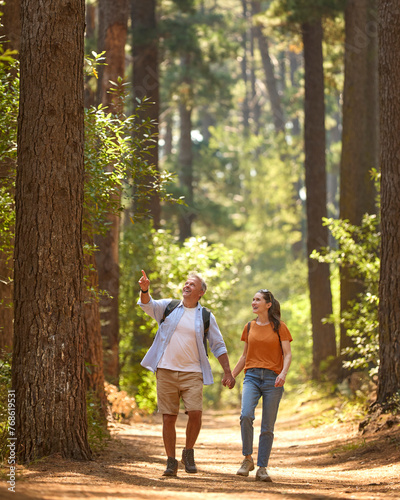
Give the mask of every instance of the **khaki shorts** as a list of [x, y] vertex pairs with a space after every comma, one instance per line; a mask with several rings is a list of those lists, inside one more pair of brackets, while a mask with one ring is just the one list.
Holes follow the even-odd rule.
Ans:
[[157, 381], [157, 389], [158, 411], [162, 414], [178, 415], [179, 411], [180, 401], [181, 397], [184, 404], [185, 412], [192, 411], [202, 411], [203, 401], [203, 377], [202, 373], [176, 371], [159, 368], [156, 373]]

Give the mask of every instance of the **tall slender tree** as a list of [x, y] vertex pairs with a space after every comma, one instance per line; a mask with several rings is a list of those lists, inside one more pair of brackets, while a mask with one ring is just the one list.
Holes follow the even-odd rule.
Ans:
[[400, 344], [399, 340], [400, 320], [400, 226], [399, 222], [400, 204], [400, 133], [400, 10], [397, 0], [381, 0], [379, 8], [379, 85], [380, 119], [380, 137], [381, 143], [380, 154], [381, 176], [381, 250], [379, 327], [380, 364], [378, 378], [377, 402], [381, 404], [390, 404], [392, 398], [398, 393], [400, 386]]
[[[153, 123], [153, 133], [158, 134], [159, 128], [160, 99], [159, 76], [158, 45], [158, 38], [156, 16], [156, 0], [148, 0], [144, 2], [140, 0], [131, 0], [131, 11], [133, 40], [132, 44], [133, 64], [133, 98], [142, 100], [146, 97], [150, 103], [143, 114], [139, 115], [139, 119], [150, 119]], [[160, 224], [161, 210], [159, 195], [155, 191], [150, 191], [150, 196], [144, 202], [144, 206], [139, 208], [140, 212], [146, 213], [148, 211], [152, 219], [155, 228], [159, 228]], [[153, 166], [154, 171], [158, 171], [158, 141], [153, 141], [151, 149], [147, 149], [146, 161]], [[150, 185], [155, 179], [150, 175], [143, 181]]]
[[[0, 348], [6, 348], [11, 351], [13, 336], [13, 309], [12, 305], [13, 291], [13, 283], [12, 278], [13, 272], [12, 251], [7, 250], [8, 244], [0, 236]], [[0, 19], [0, 39], [4, 49], [7, 50], [17, 51], [14, 57], [18, 57], [18, 53], [20, 46], [20, 32], [21, 28], [20, 17], [20, 1], [11, 2], [9, 1], [0, 7], [3, 14]], [[0, 160], [0, 185], [10, 197], [14, 199], [15, 158], [9, 153], [15, 149], [12, 147], [7, 147], [8, 151]], [[7, 132], [7, 139], [11, 144], [13, 135]], [[11, 78], [16, 77], [16, 71], [13, 69]], [[11, 234], [15, 228], [10, 228]], [[1, 214], [0, 219], [4, 218]]]
[[324, 81], [322, 48], [323, 34], [321, 19], [316, 19], [302, 24], [302, 35], [304, 50], [305, 88], [304, 115], [305, 180], [307, 195], [306, 203], [307, 217], [307, 236], [308, 274], [310, 294], [313, 341], [313, 378], [320, 378], [320, 363], [330, 357], [336, 357], [335, 329], [333, 324], [323, 323], [323, 319], [329, 317], [332, 313], [332, 297], [331, 293], [329, 265], [325, 263], [318, 263], [310, 258], [312, 252], [328, 245], [328, 229], [322, 225], [322, 219], [327, 216], [326, 183], [325, 127]]
[[185, 197], [187, 207], [182, 208], [179, 220], [179, 237], [182, 242], [186, 239], [192, 236], [192, 224], [194, 219], [193, 206], [193, 149], [191, 136], [192, 126], [193, 96], [193, 83], [190, 74], [191, 58], [191, 54], [182, 55], [181, 62], [181, 66], [183, 75], [182, 90], [179, 106], [180, 129], [179, 150], [178, 160], [179, 166], [179, 178]]
[[[372, 29], [376, 24], [376, 0], [349, 0], [346, 5], [345, 14], [345, 67], [343, 97], [343, 113], [342, 150], [340, 172], [340, 218], [348, 220], [353, 224], [360, 226], [363, 214], [376, 212], [376, 194], [373, 180], [370, 174], [371, 169], [378, 168], [379, 135], [378, 102], [377, 35], [377, 29]], [[342, 268], [340, 273], [341, 305], [342, 316], [349, 306], [349, 302], [356, 299], [358, 293], [362, 291], [362, 283], [356, 281], [350, 274], [348, 269]], [[347, 336], [346, 327], [342, 323], [340, 345], [341, 349], [351, 346], [353, 341]]]
[[[119, 259], [118, 255], [120, 216], [111, 213], [107, 218], [110, 227], [105, 236], [95, 237], [99, 250], [96, 254], [96, 258], [99, 280], [99, 287], [109, 293], [101, 298], [100, 308], [104, 354], [104, 373], [106, 380], [118, 386], [119, 381], [119, 314], [118, 305], [119, 283]], [[109, 91], [117, 84], [118, 79], [124, 79], [125, 67], [125, 49], [127, 34], [128, 5], [127, 0], [99, 0], [99, 52], [106, 52], [106, 64], [99, 73], [99, 87], [98, 91], [99, 101], [112, 113], [118, 114], [121, 110], [117, 94]], [[108, 170], [112, 171], [114, 165], [109, 165]]]
[[[263, 27], [256, 18], [255, 21], [254, 30], [258, 43], [263, 67], [265, 75], [265, 79], [269, 97], [275, 130], [277, 132], [284, 132], [285, 126], [285, 120], [280, 96], [278, 92], [277, 81], [274, 68], [269, 51], [269, 42], [263, 31]], [[260, 0], [252, 0], [252, 11], [254, 17], [261, 12]]]
[[83, 0], [21, 0], [22, 25], [20, 59], [21, 65], [20, 109], [18, 133], [18, 164], [16, 190], [15, 281], [15, 342], [12, 367], [13, 385], [18, 403], [16, 413], [17, 443], [20, 459], [25, 462], [58, 452], [64, 456], [79, 459], [90, 459], [91, 453], [87, 439], [87, 432], [82, 319], [82, 289], [83, 273], [82, 224], [84, 172], [84, 126], [83, 71], [85, 7]]

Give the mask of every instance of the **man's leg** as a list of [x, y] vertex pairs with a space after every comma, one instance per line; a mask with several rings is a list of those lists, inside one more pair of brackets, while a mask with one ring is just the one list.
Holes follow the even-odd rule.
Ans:
[[176, 425], [177, 415], [163, 414], [163, 437], [164, 445], [167, 457], [175, 458], [176, 440]]
[[188, 420], [186, 430], [186, 444], [185, 449], [193, 449], [201, 429], [202, 421], [202, 411], [196, 411], [187, 411], [188, 416]]

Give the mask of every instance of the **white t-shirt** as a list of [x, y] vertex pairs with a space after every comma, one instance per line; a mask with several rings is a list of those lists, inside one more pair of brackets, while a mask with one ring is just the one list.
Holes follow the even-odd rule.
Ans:
[[178, 324], [164, 353], [157, 367], [176, 371], [193, 372], [202, 372], [200, 364], [200, 359], [196, 341], [195, 326], [196, 307], [192, 308], [188, 308], [184, 307], [184, 313]]

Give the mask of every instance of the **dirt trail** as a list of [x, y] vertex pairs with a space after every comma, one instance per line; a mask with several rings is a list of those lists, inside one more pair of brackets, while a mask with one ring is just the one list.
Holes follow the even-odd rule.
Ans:
[[[161, 437], [161, 420], [157, 416], [148, 421], [131, 425], [116, 424], [112, 430], [116, 440], [92, 462], [82, 463], [66, 460], [56, 456], [38, 462], [20, 471], [15, 494], [8, 495], [3, 474], [0, 483], [0, 498], [57, 500], [64, 499], [97, 499], [178, 500], [305, 499], [400, 499], [400, 427], [397, 422], [391, 429], [364, 436], [360, 435], [355, 424], [335, 424], [313, 427], [305, 424], [301, 415], [279, 417], [269, 471], [274, 483], [256, 483], [253, 471], [247, 479], [234, 475], [242, 459], [237, 410], [225, 413], [205, 412], [203, 426], [195, 452], [199, 473], [188, 475], [181, 466], [176, 479], [161, 477], [166, 463]], [[186, 418], [182, 413], [178, 420], [178, 455], [183, 447]]]

